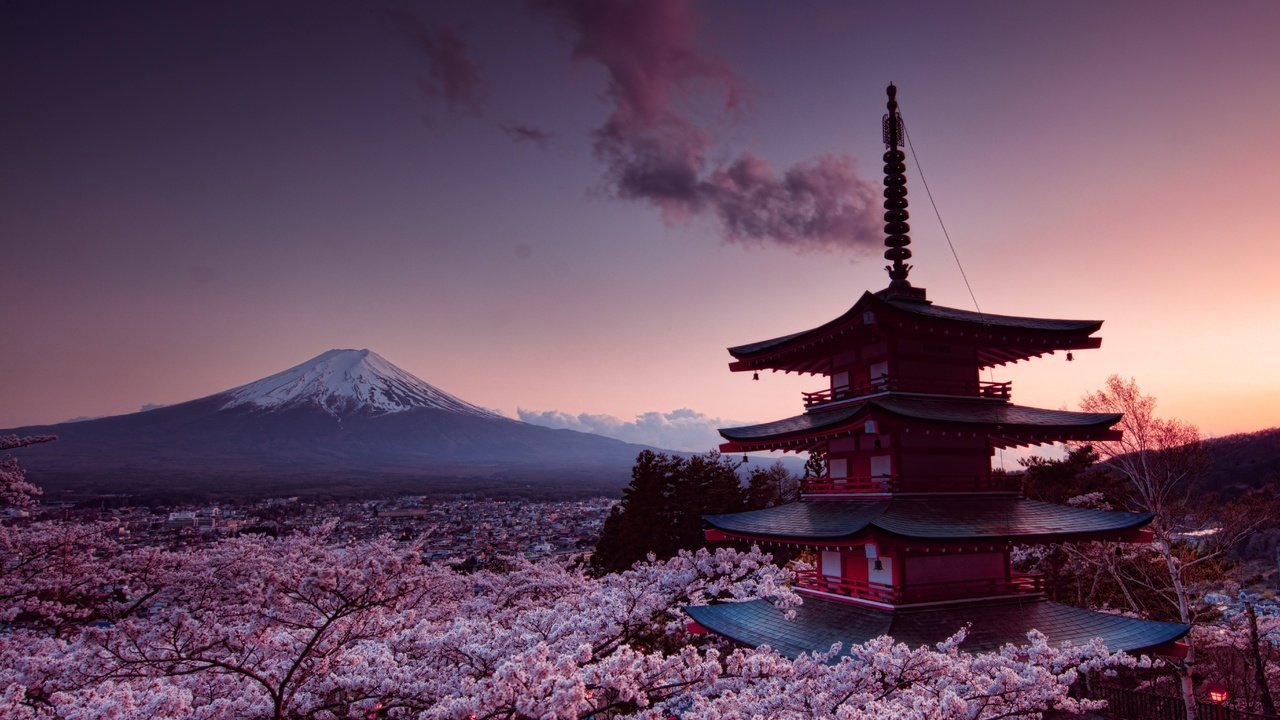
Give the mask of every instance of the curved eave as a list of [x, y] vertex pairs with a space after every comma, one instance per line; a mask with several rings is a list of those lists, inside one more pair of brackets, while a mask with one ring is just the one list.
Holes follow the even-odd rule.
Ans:
[[940, 498], [897, 498], [875, 501], [802, 501], [757, 511], [704, 516], [704, 520], [723, 538], [785, 544], [833, 546], [859, 544], [867, 538], [894, 538], [899, 544], [924, 546], [954, 542], [1041, 544], [1054, 542], [1115, 541], [1137, 541], [1143, 538], [1139, 531], [1151, 522], [1154, 514], [1077, 508], [1018, 498]]
[[885, 634], [912, 647], [937, 644], [968, 624], [970, 629], [960, 649], [972, 652], [993, 652], [1006, 643], [1027, 644], [1026, 633], [1033, 629], [1041, 631], [1054, 646], [1070, 643], [1078, 647], [1100, 637], [1110, 650], [1136, 654], [1161, 649], [1188, 634], [1189, 626], [1100, 613], [1040, 599], [1027, 599], [926, 610], [893, 612], [807, 597], [791, 620], [766, 600], [684, 607], [685, 612], [702, 627], [747, 647], [767, 646], [792, 659], [803, 653], [826, 652], [834, 642], [841, 642], [844, 655], [851, 644], [861, 644]]
[[876, 518], [888, 509], [890, 501], [864, 502], [829, 501], [825, 502], [795, 502], [766, 509], [737, 513], [702, 516], [708, 525], [725, 534], [740, 539], [838, 541], [849, 541], [870, 527]]
[[[886, 301], [867, 291], [845, 314], [817, 327], [783, 336], [728, 348], [735, 360], [728, 366], [735, 372], [766, 370], [805, 373], [825, 373], [830, 371], [830, 344], [847, 334], [862, 329], [870, 334], [884, 328], [924, 335], [943, 335], [968, 340], [977, 346], [979, 362], [984, 367], [1024, 360], [1061, 350], [1093, 349], [1101, 346], [1101, 338], [1089, 337], [1101, 328], [1103, 321], [1054, 319], [986, 314], [911, 301]], [[869, 310], [875, 319], [869, 326], [863, 317]]]
[[837, 408], [813, 410], [801, 415], [758, 425], [718, 429], [726, 442], [719, 447], [722, 452], [731, 453], [765, 450], [808, 451], [834, 438], [863, 431], [863, 423], [868, 419], [892, 419], [909, 423], [909, 428], [968, 431], [986, 433], [996, 447], [1008, 447], [1070, 440], [1091, 441], [1118, 439], [1118, 431], [1109, 430], [1123, 416], [1110, 413], [1085, 413], [1027, 407], [985, 400], [931, 398], [892, 394]]

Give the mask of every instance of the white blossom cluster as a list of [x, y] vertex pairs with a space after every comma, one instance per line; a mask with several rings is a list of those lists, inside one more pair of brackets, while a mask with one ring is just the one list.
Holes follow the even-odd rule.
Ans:
[[1067, 695], [1080, 670], [1123, 661], [1101, 647], [1053, 648], [1036, 632], [1024, 646], [976, 656], [959, 651], [963, 631], [936, 648], [910, 648], [882, 637], [839, 656], [840, 648], [792, 660], [767, 649], [732, 649], [715, 637], [690, 635], [682, 605], [764, 598], [789, 611], [800, 602], [789, 586], [792, 575], [759, 551], [700, 550], [597, 579], [548, 563], [524, 563], [509, 572], [460, 573], [383, 540], [335, 548], [328, 543], [328, 529], [281, 538], [245, 537], [179, 550], [121, 548], [107, 526], [39, 524], [0, 530], [0, 716], [8, 718], [420, 718], [424, 719], [507, 718], [572, 719], [624, 717], [697, 720], [740, 718], [979, 718], [1036, 717], [1048, 707], [1069, 711], [1089, 706]]

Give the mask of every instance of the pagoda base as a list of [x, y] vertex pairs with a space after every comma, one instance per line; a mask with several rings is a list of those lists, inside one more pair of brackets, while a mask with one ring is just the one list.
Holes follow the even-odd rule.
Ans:
[[807, 597], [791, 621], [767, 600], [685, 607], [686, 613], [701, 626], [744, 646], [767, 645], [790, 659], [803, 653], [826, 652], [836, 641], [843, 644], [842, 656], [851, 644], [860, 644], [885, 634], [912, 647], [939, 643], [968, 624], [972, 624], [961, 649], [971, 652], [990, 652], [1007, 643], [1026, 644], [1026, 633], [1034, 628], [1044, 634], [1054, 646], [1068, 642], [1080, 646], [1100, 637], [1110, 651], [1147, 652], [1171, 644], [1186, 634], [1190, 628], [1180, 624], [1136, 619], [1091, 611], [1036, 598], [1019, 598], [986, 604], [932, 609], [890, 611]]

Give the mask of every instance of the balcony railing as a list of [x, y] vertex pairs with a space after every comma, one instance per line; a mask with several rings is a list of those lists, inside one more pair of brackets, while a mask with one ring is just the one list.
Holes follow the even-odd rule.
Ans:
[[1009, 578], [976, 579], [913, 584], [901, 588], [886, 584], [833, 577], [813, 569], [797, 572], [795, 584], [797, 588], [829, 593], [846, 597], [894, 605], [901, 605], [942, 602], [983, 597], [998, 597], [1042, 594], [1044, 590], [1043, 576], [1015, 573]]
[[911, 493], [986, 492], [1017, 493], [1022, 491], [1022, 474], [985, 475], [925, 475], [834, 478], [812, 478], [802, 481], [801, 492], [806, 495]]
[[968, 598], [1042, 594], [1044, 590], [1044, 578], [1039, 575], [1014, 573], [1010, 579], [1000, 578], [950, 581], [915, 584], [908, 584], [898, 595], [900, 604], [924, 603]]
[[897, 603], [898, 591], [891, 585], [872, 582], [832, 577], [821, 573], [815, 569], [797, 572], [795, 584], [798, 588], [818, 591], [889, 604]]
[[849, 478], [814, 478], [806, 479], [802, 482], [801, 489], [802, 494], [881, 494], [894, 492], [896, 487], [896, 479], [889, 477], [868, 478], [864, 477], [851, 477]]
[[1011, 397], [1011, 382], [969, 381], [960, 380], [914, 379], [884, 377], [865, 383], [811, 392], [802, 392], [805, 407], [819, 404], [891, 391], [949, 395], [1007, 400]]

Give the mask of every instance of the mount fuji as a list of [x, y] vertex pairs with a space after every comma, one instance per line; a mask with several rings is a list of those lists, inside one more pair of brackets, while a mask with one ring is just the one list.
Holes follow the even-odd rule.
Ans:
[[459, 399], [399, 368], [371, 350], [330, 350], [301, 364], [265, 378], [200, 399], [130, 414], [62, 424], [0, 430], [0, 434], [55, 434], [60, 440], [22, 452], [29, 479], [45, 488], [47, 499], [121, 492], [163, 498], [253, 496], [307, 493], [355, 496], [397, 492], [473, 492], [551, 496], [614, 493], [626, 483], [636, 455], [647, 447], [587, 433], [546, 428], [514, 420]]
[[266, 378], [220, 393], [228, 398], [224, 409], [248, 406], [260, 410], [273, 411], [302, 407], [318, 408], [338, 419], [355, 414], [375, 415], [431, 409], [494, 419], [506, 419], [500, 415], [470, 404], [442, 391], [397, 367], [370, 350], [335, 350], [326, 352], [306, 362]]

